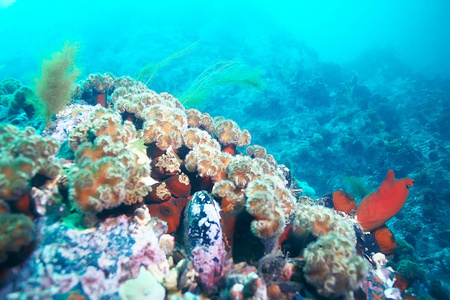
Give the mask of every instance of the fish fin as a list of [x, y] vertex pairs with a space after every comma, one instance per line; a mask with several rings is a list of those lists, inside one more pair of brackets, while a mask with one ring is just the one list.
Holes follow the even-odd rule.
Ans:
[[395, 179], [394, 172], [393, 170], [389, 170], [384, 180], [385, 182], [390, 181], [394, 181]]

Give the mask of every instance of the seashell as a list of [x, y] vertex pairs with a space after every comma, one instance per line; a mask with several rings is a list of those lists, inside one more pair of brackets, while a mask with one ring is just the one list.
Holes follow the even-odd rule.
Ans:
[[204, 191], [198, 191], [192, 197], [186, 209], [186, 240], [185, 245], [188, 256], [192, 262], [195, 270], [199, 273], [201, 284], [206, 290], [210, 290], [218, 283], [225, 273], [229, 261], [225, 247], [225, 242], [223, 236], [223, 231], [220, 214], [220, 208], [211, 195]]

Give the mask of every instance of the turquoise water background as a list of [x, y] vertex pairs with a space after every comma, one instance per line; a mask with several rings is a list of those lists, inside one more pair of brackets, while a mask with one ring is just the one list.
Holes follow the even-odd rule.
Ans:
[[[323, 1], [135, 1], [48, 1], [19, 0], [5, 8], [9, 0], [2, 0], [3, 7], [0, 11], [0, 45], [1, 49], [0, 64], [0, 76], [14, 76], [26, 81], [31, 79], [42, 58], [60, 47], [64, 40], [76, 40], [82, 44], [81, 63], [86, 73], [109, 71], [119, 75], [132, 75], [150, 60], [163, 58], [197, 40], [201, 40], [201, 46], [196, 55], [201, 56], [206, 55], [229, 59], [237, 56], [255, 58], [255, 64], [268, 64], [275, 61], [264, 61], [264, 55], [271, 51], [282, 50], [286, 37], [304, 42], [316, 51], [322, 60], [340, 63], [349, 63], [369, 49], [389, 47], [395, 51], [399, 59], [417, 71], [430, 75], [450, 76], [450, 63], [447, 58], [450, 51], [450, 25], [447, 17], [450, 10], [450, 3], [444, 0], [428, 1]], [[192, 64], [199, 63], [195, 54], [187, 59]]]

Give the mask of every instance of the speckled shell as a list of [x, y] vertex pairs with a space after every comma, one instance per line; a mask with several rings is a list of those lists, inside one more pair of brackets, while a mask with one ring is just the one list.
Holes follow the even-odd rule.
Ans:
[[199, 191], [193, 195], [186, 209], [186, 239], [185, 243], [186, 251], [196, 270], [199, 274], [202, 285], [207, 290], [211, 289], [222, 278], [224, 274], [225, 265], [228, 259], [226, 253], [219, 207], [213, 198], [205, 191]]

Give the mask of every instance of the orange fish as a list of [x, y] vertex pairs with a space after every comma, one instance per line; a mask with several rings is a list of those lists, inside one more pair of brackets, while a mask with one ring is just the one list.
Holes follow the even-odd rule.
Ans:
[[379, 228], [372, 232], [378, 245], [380, 248], [380, 252], [386, 255], [390, 255], [394, 253], [397, 246], [397, 243], [395, 238], [392, 232], [384, 225], [383, 226]]
[[332, 198], [333, 204], [335, 209], [339, 211], [341, 211], [347, 214], [356, 209], [356, 202], [353, 196], [350, 194], [343, 191], [338, 190], [333, 193]]
[[365, 231], [371, 231], [380, 227], [387, 221], [399, 212], [405, 203], [409, 193], [409, 187], [412, 187], [414, 183], [413, 179], [407, 178], [395, 180], [395, 179], [393, 170], [389, 170], [384, 181], [376, 191], [366, 196], [360, 203], [357, 208], [357, 220]]

